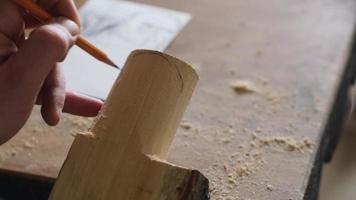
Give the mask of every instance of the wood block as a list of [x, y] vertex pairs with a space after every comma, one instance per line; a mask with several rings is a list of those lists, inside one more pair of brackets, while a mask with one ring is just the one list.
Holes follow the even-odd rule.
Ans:
[[79, 134], [75, 139], [50, 197], [51, 200], [70, 200], [83, 199], [92, 200], [103, 199], [107, 200], [114, 199], [132, 200], [179, 199], [208, 199], [208, 180], [198, 171], [175, 166], [165, 161], [170, 146], [182, 116], [190, 99], [198, 78], [194, 70], [187, 64], [177, 59], [162, 53], [144, 50], [133, 51], [129, 57], [108, 98], [101, 112], [88, 133]]

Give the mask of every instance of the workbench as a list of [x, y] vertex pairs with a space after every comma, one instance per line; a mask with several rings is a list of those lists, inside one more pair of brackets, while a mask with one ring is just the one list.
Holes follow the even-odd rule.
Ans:
[[[140, 0], [140, 2], [188, 12], [192, 14], [193, 19], [166, 52], [186, 61], [194, 66], [200, 77], [200, 81], [171, 148], [169, 161], [178, 165], [198, 169], [210, 179], [210, 193], [212, 199], [277, 200], [315, 199], [317, 195], [320, 170], [322, 162], [330, 160], [347, 107], [346, 95], [348, 86], [352, 83], [355, 75], [355, 64], [353, 46], [353, 34], [356, 16], [356, 2], [352, 0], [314, 0], [310, 1], [278, 0], [261, 1], [255, 0], [226, 0], [222, 1], [210, 0], [182, 1], [164, 0]], [[87, 130], [93, 120], [65, 115], [58, 127], [49, 127], [44, 124], [36, 107], [29, 121], [19, 134], [0, 148], [0, 169], [5, 172], [27, 176], [37, 179], [52, 181], [56, 178], [76, 133]], [[243, 88], [235, 83], [244, 82]], [[240, 88], [250, 90], [241, 92]]]

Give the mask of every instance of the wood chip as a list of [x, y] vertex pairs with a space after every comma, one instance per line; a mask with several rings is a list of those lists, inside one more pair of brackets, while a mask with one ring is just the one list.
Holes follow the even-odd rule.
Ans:
[[237, 80], [230, 85], [232, 89], [234, 89], [235, 92], [239, 94], [255, 93], [257, 91], [256, 87], [252, 82], [243, 80]]

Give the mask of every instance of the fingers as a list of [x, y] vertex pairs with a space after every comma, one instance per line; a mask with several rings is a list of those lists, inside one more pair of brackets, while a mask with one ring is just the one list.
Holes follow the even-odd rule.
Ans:
[[0, 0], [0, 32], [9, 39], [15, 42], [17, 42], [20, 36], [22, 35], [24, 27], [24, 22], [22, 18], [22, 16], [23, 12], [11, 1], [5, 0]]
[[17, 51], [17, 47], [15, 43], [2, 33], [0, 31], [0, 63], [1, 63], [8, 59], [8, 57]]
[[[104, 103], [100, 100], [93, 98], [71, 91], [63, 92], [63, 87], [61, 84], [47, 85], [43, 89], [42, 87], [41, 93], [38, 97], [36, 104], [42, 105], [41, 113], [45, 122], [49, 125], [53, 126], [58, 124], [62, 112], [74, 115], [86, 117], [93, 117], [97, 116], [103, 104]], [[63, 103], [63, 95], [65, 98]], [[58, 80], [59, 78], [55, 78]]]
[[63, 73], [58, 63], [52, 70], [47, 77], [41, 91], [41, 96], [42, 102], [41, 113], [44, 120], [47, 124], [53, 126], [58, 124], [61, 115], [65, 100], [65, 78]]
[[[60, 119], [62, 112], [74, 115], [86, 117], [96, 117], [101, 108], [104, 103], [100, 100], [70, 91], [64, 92], [63, 84], [49, 84], [42, 88], [41, 93], [38, 98], [36, 104], [42, 105], [41, 109], [41, 113], [44, 120], [48, 125], [52, 126], [57, 125]], [[56, 81], [61, 80], [57, 76]]]
[[[7, 36], [8, 38], [12, 40], [16, 43], [23, 34], [24, 27], [31, 28], [40, 25], [40, 23], [30, 15], [26, 14], [23, 9], [10, 0], [0, 0], [0, 32]], [[77, 9], [73, 1], [74, 0], [39, 0], [37, 3], [42, 7], [51, 13], [53, 16], [58, 17], [62, 16], [70, 19], [74, 21], [80, 26], [80, 22]]]
[[[27, 120], [31, 112], [37, 96], [47, 76], [58, 61], [62, 60], [73, 43], [79, 31], [77, 25], [73, 22], [62, 18], [41, 27], [34, 31], [18, 50], [18, 51], [9, 57], [4, 63], [0, 65], [0, 103], [1, 101], [0, 114], [6, 117], [7, 121], [1, 120], [0, 123], [12, 124], [9, 129], [1, 130], [4, 134], [8, 138], [15, 134], [24, 124]], [[46, 94], [46, 96], [57, 96], [58, 93], [63, 93], [60, 88], [52, 94]]]
[[63, 112], [64, 112], [75, 115], [87, 117], [93, 117], [97, 115], [101, 108], [103, 104], [104, 103], [100, 100], [86, 96], [81, 94], [75, 93], [71, 91], [67, 91], [66, 96]]
[[77, 25], [73, 22], [63, 18], [60, 18], [33, 31], [28, 40], [26, 40], [18, 51], [8, 59], [4, 66], [3, 73], [7, 73], [9, 78], [13, 78], [15, 80], [21, 80], [17, 83], [14, 83], [18, 90], [18, 93], [31, 97], [31, 101], [35, 98], [45, 79], [55, 64], [64, 58], [68, 50], [73, 44], [76, 36], [79, 32]]
[[50, 73], [47, 77], [39, 95], [38, 96], [37, 103], [42, 105], [41, 109], [41, 113], [45, 122], [49, 125], [53, 126], [58, 124], [62, 113], [62, 111], [71, 114], [88, 117], [93, 117], [97, 115], [103, 103], [102, 101], [69, 91], [65, 93], [65, 79], [64, 74], [61, 67], [57, 64]]

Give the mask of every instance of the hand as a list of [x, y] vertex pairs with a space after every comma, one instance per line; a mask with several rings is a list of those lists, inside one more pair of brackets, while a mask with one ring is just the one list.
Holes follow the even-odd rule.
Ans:
[[[4, 143], [17, 133], [24, 125], [28, 119], [35, 103], [41, 105], [41, 113], [46, 123], [50, 125], [55, 125], [59, 122], [62, 111], [72, 114], [90, 117], [97, 115], [103, 102], [65, 90], [65, 79], [61, 68], [58, 63], [64, 59], [69, 49], [74, 43], [79, 33], [79, 21], [76, 9], [72, 0], [37, 0], [38, 4], [50, 11], [54, 15], [63, 16], [46, 23], [45, 25], [39, 26], [38, 22], [21, 9], [10, 0], [0, 0], [0, 143]], [[25, 28], [35, 28], [26, 41], [24, 32]]]

